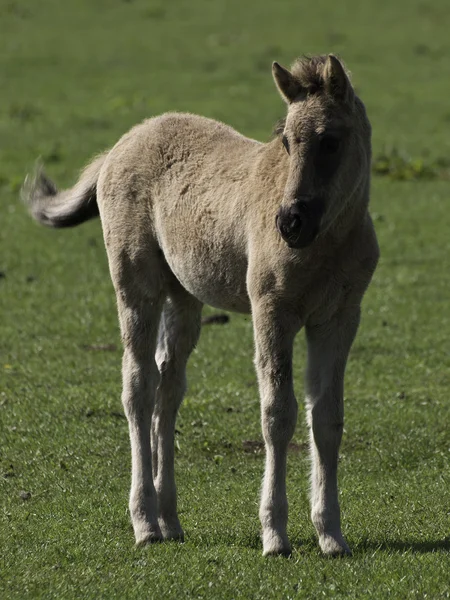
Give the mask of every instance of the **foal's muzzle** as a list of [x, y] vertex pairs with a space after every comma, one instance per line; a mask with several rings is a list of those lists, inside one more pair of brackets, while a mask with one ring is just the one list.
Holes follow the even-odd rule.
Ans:
[[280, 234], [290, 248], [305, 248], [311, 244], [319, 232], [320, 224], [324, 210], [324, 202], [318, 198], [297, 199], [290, 207], [281, 207], [278, 212], [276, 218], [276, 226]]

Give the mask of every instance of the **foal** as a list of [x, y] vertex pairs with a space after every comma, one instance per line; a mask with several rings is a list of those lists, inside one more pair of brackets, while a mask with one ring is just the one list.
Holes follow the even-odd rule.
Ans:
[[287, 105], [287, 115], [275, 139], [266, 144], [249, 139], [224, 124], [195, 115], [170, 113], [144, 121], [88, 166], [72, 189], [60, 192], [42, 172], [26, 184], [24, 194], [35, 220], [53, 227], [68, 227], [100, 214], [111, 275], [116, 293], [124, 349], [122, 399], [129, 426], [132, 456], [130, 511], [137, 544], [164, 539], [184, 539], [177, 513], [174, 471], [174, 431], [176, 415], [184, 394], [186, 362], [199, 337], [202, 304], [252, 314], [266, 460], [260, 508], [264, 554], [289, 554], [290, 546], [286, 531], [288, 508], [285, 485], [287, 448], [296, 424], [297, 408], [292, 379], [292, 356], [294, 336], [304, 326], [307, 338], [306, 399], [312, 458], [311, 514], [323, 553], [330, 555], [350, 553], [341, 531], [337, 484], [338, 453], [343, 429], [343, 382], [347, 357], [359, 324], [361, 300], [378, 262], [379, 250], [368, 210], [371, 154], [371, 129], [362, 101], [356, 96], [342, 63], [332, 55], [298, 59], [290, 71], [273, 63], [274, 82]]

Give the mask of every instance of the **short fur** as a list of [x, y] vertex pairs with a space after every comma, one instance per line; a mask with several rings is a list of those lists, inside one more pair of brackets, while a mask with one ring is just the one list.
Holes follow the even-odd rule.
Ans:
[[265, 144], [247, 138], [222, 123], [189, 114], [164, 114], [134, 127], [111, 150], [92, 162], [73, 189], [60, 193], [42, 173], [26, 185], [25, 196], [35, 219], [49, 226], [74, 225], [95, 215], [98, 205], [112, 280], [115, 287], [124, 349], [122, 399], [129, 425], [132, 455], [131, 516], [137, 544], [184, 537], [177, 513], [174, 471], [174, 428], [177, 411], [184, 395], [186, 362], [199, 337], [203, 302], [230, 311], [252, 312], [255, 338], [255, 364], [260, 388], [262, 429], [266, 448], [266, 462], [260, 509], [264, 554], [289, 554], [285, 478], [287, 449], [296, 424], [297, 408], [292, 379], [292, 353], [295, 334], [304, 327], [307, 339], [306, 402], [311, 444], [311, 514], [323, 552], [330, 555], [350, 552], [341, 531], [337, 483], [338, 452], [343, 429], [343, 385], [346, 360], [359, 324], [361, 301], [378, 261], [379, 250], [368, 210], [371, 160], [370, 125], [362, 102], [357, 98], [341, 62], [332, 55], [300, 59], [290, 72], [274, 62], [273, 71], [276, 84], [288, 107], [280, 136]]

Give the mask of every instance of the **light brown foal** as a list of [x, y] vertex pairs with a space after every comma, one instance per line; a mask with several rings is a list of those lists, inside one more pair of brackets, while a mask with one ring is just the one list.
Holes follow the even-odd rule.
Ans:
[[174, 472], [174, 431], [176, 415], [186, 388], [185, 365], [199, 337], [202, 304], [252, 314], [256, 349], [255, 360], [261, 399], [262, 429], [267, 452], [260, 508], [264, 554], [289, 554], [290, 545], [286, 532], [288, 509], [285, 484], [287, 447], [296, 426], [297, 408], [292, 379], [292, 352], [295, 335], [304, 326], [307, 339], [306, 398], [312, 457], [311, 514], [324, 554], [350, 553], [341, 531], [337, 483], [338, 452], [343, 428], [343, 382], [347, 357], [359, 324], [361, 300], [375, 269], [380, 254], [368, 210], [371, 156], [371, 129], [362, 101], [356, 96], [342, 63], [333, 55], [299, 59], [289, 71], [274, 62], [273, 75], [288, 112], [276, 138], [265, 144], [249, 139], [224, 124], [195, 115], [170, 113], [147, 120], [132, 129], [109, 151], [92, 161], [73, 188], [60, 193], [42, 171], [26, 183], [24, 195], [36, 220], [54, 227], [72, 226], [100, 214], [111, 275], [116, 293], [124, 349], [122, 399], [129, 426], [132, 456], [132, 480], [129, 506], [137, 544], [164, 539], [183, 539], [183, 531], [178, 518]]

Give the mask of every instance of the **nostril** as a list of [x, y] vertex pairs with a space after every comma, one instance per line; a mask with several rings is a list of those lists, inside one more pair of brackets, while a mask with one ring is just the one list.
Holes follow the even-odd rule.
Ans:
[[277, 228], [283, 236], [290, 236], [298, 234], [302, 229], [304, 225], [304, 215], [298, 212], [295, 208], [288, 210], [280, 210], [276, 217], [276, 226]]
[[291, 215], [291, 217], [289, 225], [289, 229], [292, 230], [301, 229], [302, 223], [302, 221], [299, 216], [294, 214], [295, 215]]
[[278, 211], [275, 219], [277, 229], [281, 236], [290, 248], [303, 248], [310, 245], [317, 235], [319, 231], [320, 222], [323, 212], [323, 202], [319, 199], [314, 199], [314, 202], [307, 201], [303, 200], [297, 200], [289, 206], [281, 206]]

